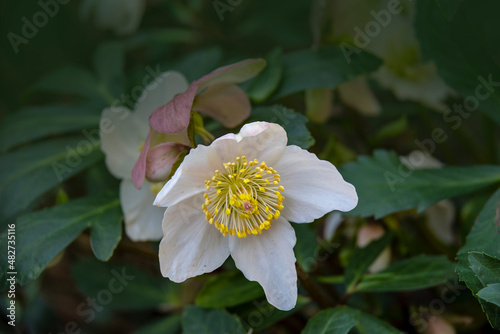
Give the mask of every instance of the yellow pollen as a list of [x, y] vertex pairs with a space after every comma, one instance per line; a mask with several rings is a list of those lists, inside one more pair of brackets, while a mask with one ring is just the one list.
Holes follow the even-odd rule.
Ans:
[[280, 218], [280, 212], [283, 208], [283, 198], [284, 187], [280, 185], [280, 177], [276, 170], [269, 166], [263, 161], [255, 159], [247, 161], [245, 156], [241, 156], [232, 161], [224, 163], [224, 171], [215, 170], [214, 175], [205, 181], [206, 191], [203, 196], [205, 200], [201, 206], [207, 221], [220, 231], [224, 236], [231, 235], [240, 238], [252, 237], [260, 234], [271, 227], [273, 220]]

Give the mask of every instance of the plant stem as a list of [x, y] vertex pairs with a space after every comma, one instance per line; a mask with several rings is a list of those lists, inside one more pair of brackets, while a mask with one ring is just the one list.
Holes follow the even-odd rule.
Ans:
[[297, 262], [296, 266], [298, 278], [299, 281], [304, 288], [309, 293], [311, 297], [321, 308], [325, 309], [330, 308], [336, 305], [330, 301], [321, 290], [317, 283], [316, 283], [310, 278], [309, 274], [304, 271]]

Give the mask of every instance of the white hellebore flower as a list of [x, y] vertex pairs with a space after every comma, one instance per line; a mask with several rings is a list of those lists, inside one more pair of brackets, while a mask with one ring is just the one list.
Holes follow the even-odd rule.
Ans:
[[[155, 198], [163, 183], [158, 184], [146, 182], [140, 190], [135, 188], [132, 181], [132, 170], [139, 156], [145, 140], [150, 130], [148, 119], [152, 111], [171, 100], [176, 95], [186, 90], [188, 86], [186, 79], [179, 72], [165, 72], [151, 82], [143, 91], [137, 102], [134, 113], [124, 107], [111, 107], [103, 110], [100, 123], [101, 147], [106, 156], [105, 162], [111, 174], [122, 180], [120, 186], [120, 199], [125, 222], [126, 233], [133, 241], [154, 240], [159, 240], [162, 235], [160, 220], [165, 210], [152, 205]], [[184, 139], [181, 135], [174, 139], [178, 142], [189, 146], [189, 141], [186, 134]]]
[[97, 28], [104, 30], [111, 29], [116, 35], [128, 35], [134, 33], [139, 27], [144, 12], [145, 0], [84, 0], [80, 6], [80, 16], [82, 20], [88, 20], [92, 17]]
[[[414, 25], [416, 10], [415, 2], [407, 1], [402, 2], [390, 0], [332, 0], [332, 31], [335, 38], [348, 42], [359, 49], [372, 53], [382, 59], [385, 63], [372, 76], [385, 88], [391, 90], [398, 99], [418, 102], [438, 111], [446, 111], [444, 100], [455, 93], [443, 80], [439, 75], [435, 64], [431, 61], [424, 61], [421, 55], [419, 42], [416, 36]], [[366, 83], [360, 78], [358, 82], [353, 82], [351, 87], [345, 87], [345, 83], [341, 85], [341, 98], [347, 105], [360, 111], [364, 114], [377, 114], [380, 108], [373, 94], [369, 91]], [[345, 93], [350, 89], [358, 91], [357, 93]], [[389, 9], [397, 11], [395, 15]], [[378, 30], [374, 34], [373, 27]]]
[[358, 198], [354, 187], [345, 181], [335, 167], [329, 162], [320, 160], [313, 154], [296, 146], [287, 146], [286, 131], [280, 125], [264, 122], [255, 122], [243, 126], [239, 134], [229, 134], [217, 139], [209, 146], [200, 145], [188, 154], [172, 178], [159, 193], [154, 204], [167, 208], [163, 221], [163, 238], [160, 244], [159, 256], [162, 275], [178, 283], [187, 279], [217, 269], [231, 255], [236, 265], [249, 280], [258, 282], [263, 288], [269, 303], [282, 310], [290, 310], [295, 306], [297, 298], [297, 276], [293, 248], [296, 242], [295, 233], [289, 222], [302, 223], [310, 222], [333, 210], [350, 211], [357, 205]]

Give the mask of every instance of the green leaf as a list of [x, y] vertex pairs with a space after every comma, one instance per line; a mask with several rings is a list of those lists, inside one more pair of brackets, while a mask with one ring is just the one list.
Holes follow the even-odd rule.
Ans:
[[65, 94], [72, 94], [93, 99], [102, 97], [99, 88], [99, 84], [91, 72], [85, 69], [75, 66], [69, 65], [60, 68], [46, 76], [34, 84], [31, 88], [31, 90]]
[[315, 266], [319, 248], [314, 230], [308, 227], [309, 224], [293, 224], [297, 240], [296, 244], [294, 248], [294, 252], [298, 263], [304, 271], [308, 272]]
[[[190, 54], [177, 63], [173, 68], [173, 69], [182, 73], [186, 78], [190, 82], [194, 81], [209, 73], [217, 68], [220, 63], [222, 59], [222, 52], [220, 48], [216, 47], [201, 50]], [[193, 66], [194, 63], [197, 66]]]
[[374, 142], [378, 143], [383, 140], [396, 137], [404, 132], [408, 130], [408, 124], [407, 117], [404, 115], [398, 119], [394, 121], [388, 123], [377, 132], [373, 138]]
[[258, 332], [273, 325], [281, 320], [286, 318], [290, 316], [298, 311], [304, 306], [311, 303], [310, 298], [304, 297], [299, 295], [295, 306], [292, 310], [286, 311], [282, 311], [277, 309], [265, 300], [253, 302], [253, 307], [249, 310], [240, 316], [243, 323], [254, 329], [254, 332]]
[[484, 288], [480, 290], [477, 294], [478, 297], [496, 305], [496, 306], [500, 307], [500, 283], [494, 283], [496, 284], [491, 284]]
[[319, 276], [315, 277], [318, 282], [320, 282], [330, 284], [338, 284], [345, 283], [345, 279], [343, 275], [335, 275], [331, 276]]
[[184, 310], [182, 318], [182, 326], [184, 334], [221, 334], [225, 333], [244, 334], [246, 333], [239, 319], [235, 316], [231, 315], [225, 311], [216, 309], [206, 309], [195, 306], [187, 306]]
[[198, 293], [196, 299], [196, 304], [203, 307], [208, 307], [219, 308], [235, 306], [247, 302], [251, 301], [264, 296], [264, 292], [258, 283], [251, 281], [249, 281], [238, 271], [220, 274], [210, 277], [202, 288]]
[[402, 334], [402, 332], [396, 329], [390, 325], [388, 323], [369, 314], [359, 311], [358, 323], [356, 324], [356, 328], [360, 334]]
[[110, 191], [110, 189], [118, 191], [121, 181], [113, 176], [109, 171], [104, 161], [101, 163], [95, 164], [86, 170], [85, 175], [85, 187], [88, 195], [100, 195], [105, 194]]
[[96, 73], [99, 79], [103, 82], [107, 84], [117, 79], [122, 79], [124, 75], [125, 57], [125, 50], [123, 44], [118, 41], [113, 41], [100, 44], [96, 51], [93, 58], [93, 62]]
[[[3, 119], [0, 125], [0, 152], [6, 152], [7, 150], [22, 144], [38, 139], [45, 138], [52, 135], [72, 133], [85, 129], [97, 128], [100, 117], [100, 110], [82, 106], [70, 106], [54, 105], [52, 106], [43, 106], [29, 107], [9, 115]], [[98, 129], [85, 132], [99, 138]]]
[[454, 276], [455, 264], [449, 261], [443, 256], [435, 256], [422, 255], [397, 262], [391, 265], [383, 271], [373, 274], [364, 276], [364, 277], [356, 288], [356, 291], [382, 292], [395, 291], [416, 290], [436, 286], [442, 284], [447, 280]]
[[265, 121], [279, 124], [286, 130], [288, 137], [288, 145], [296, 145], [304, 149], [308, 148], [314, 144], [314, 139], [306, 126], [307, 118], [300, 114], [292, 110], [279, 105], [275, 105], [273, 106], [260, 107], [253, 109], [253, 110], [248, 122], [261, 121]]
[[356, 309], [343, 306], [322, 311], [315, 315], [308, 323], [302, 334], [316, 333], [335, 334], [348, 333], [352, 328], [356, 328], [357, 332], [361, 334], [391, 334], [402, 333], [382, 320]]
[[445, 17], [449, 20], [451, 20], [455, 15], [461, 4], [464, 0], [436, 0], [438, 6], [442, 12]]
[[311, 88], [333, 88], [345, 81], [348, 81], [358, 76], [370, 73], [376, 70], [381, 64], [381, 60], [369, 54], [362, 52], [352, 54], [349, 61], [345, 56], [342, 48], [337, 46], [330, 46], [317, 51], [308, 49], [287, 54], [283, 56], [283, 74], [281, 83], [272, 98], [276, 99]]
[[[466, 108], [465, 114], [478, 108], [500, 124], [500, 88], [500, 68], [495, 56], [498, 52], [499, 38], [497, 32], [500, 28], [500, 22], [496, 16], [500, 9], [500, 2], [493, 0], [483, 0], [479, 5], [476, 1], [465, 0], [445, 7], [445, 11], [436, 9], [436, 1], [418, 1], [416, 25], [417, 33], [424, 58], [435, 62], [439, 73], [446, 83], [466, 99], [458, 105]], [[455, 120], [448, 116], [449, 122], [453, 121], [460, 125], [463, 121], [463, 116], [455, 112], [450, 112]], [[437, 3], [442, 7], [445, 2], [441, 0]]]
[[22, 216], [17, 221], [15, 225], [16, 231], [16, 268], [18, 273], [17, 280], [22, 285], [31, 280], [36, 279], [53, 258], [65, 248], [86, 228], [90, 228], [92, 247], [96, 255], [102, 260], [107, 260], [112, 254], [114, 249], [121, 238], [121, 230], [122, 214], [119, 200], [116, 194], [110, 195], [78, 199], [67, 203]]
[[266, 56], [267, 66], [251, 83], [246, 91], [251, 100], [255, 102], [260, 103], [268, 99], [277, 88], [280, 82], [282, 75], [282, 53], [281, 48], [276, 48]]
[[349, 212], [350, 215], [360, 215], [365, 217], [374, 215], [376, 219], [395, 212], [416, 208], [421, 212], [430, 205], [443, 199], [464, 195], [491, 185], [500, 181], [500, 166], [445, 167], [438, 169], [410, 169], [399, 160], [395, 153], [381, 150], [376, 150], [373, 156], [360, 156], [357, 161], [349, 163], [340, 167], [340, 171], [345, 180], [353, 184], [356, 188], [359, 199], [359, 203], [355, 209]]
[[[499, 283], [500, 281], [494, 277], [499, 275], [499, 253], [500, 237], [499, 228], [496, 224], [495, 219], [498, 215], [497, 210], [498, 203], [500, 202], [500, 188], [489, 200], [484, 207], [478, 217], [475, 224], [467, 237], [466, 243], [459, 251], [457, 255], [458, 262], [457, 269], [460, 280], [466, 283], [467, 287], [475, 294], [487, 286], [485, 284]], [[479, 299], [480, 304], [485, 312], [492, 327], [500, 330], [500, 308], [494, 305], [487, 303], [483, 300]]]
[[345, 271], [345, 283], [349, 292], [358, 281], [363, 275], [370, 266], [380, 254], [390, 243], [394, 235], [390, 232], [385, 234], [382, 238], [375, 240], [365, 247], [356, 249], [353, 254], [349, 261]]
[[106, 215], [106, 220], [100, 220], [104, 217], [99, 217], [99, 220], [91, 223], [90, 242], [92, 250], [97, 258], [102, 261], [108, 261], [111, 257], [122, 236], [122, 221], [123, 215], [121, 210], [114, 210]]
[[143, 270], [128, 263], [106, 263], [95, 261], [80, 261], [73, 266], [72, 271], [73, 277], [79, 289], [82, 294], [91, 298], [96, 298], [98, 303], [102, 304], [99, 300], [101, 295], [107, 294], [100, 291], [105, 289], [112, 293], [112, 299], [108, 303], [107, 307], [117, 310], [136, 310], [155, 309], [161, 306], [178, 306], [179, 302], [179, 286], [167, 280], [151, 276]]
[[314, 317], [310, 319], [301, 334], [346, 334], [355, 326], [358, 321], [359, 313], [355, 310], [345, 307], [337, 307], [335, 308], [329, 309], [318, 312]]
[[475, 252], [469, 252], [468, 260], [469, 260], [470, 267], [474, 272], [477, 278], [481, 283], [484, 286], [491, 284], [500, 282], [500, 259], [489, 256], [483, 253]]
[[142, 30], [131, 37], [127, 42], [127, 48], [131, 49], [149, 45], [152, 46], [174, 44], [184, 43], [187, 44], [192, 44], [196, 42], [197, 38], [197, 33], [191, 29], [185, 28], [168, 28], [164, 29], [156, 29]]
[[95, 70], [100, 82], [99, 88], [100, 94], [108, 100], [112, 101], [114, 96], [119, 96], [119, 94], [123, 92], [125, 79], [124, 69], [125, 65], [125, 49], [123, 43], [119, 41], [113, 41], [109, 42], [106, 42], [98, 46], [93, 58], [93, 62]]
[[39, 197], [55, 187], [62, 182], [102, 159], [103, 155], [99, 147], [100, 143], [98, 139], [93, 137], [78, 136], [74, 137], [53, 139], [17, 150], [0, 157], [0, 220], [8, 221], [30, 207]]
[[134, 334], [176, 334], [180, 332], [181, 326], [181, 315], [171, 315], [159, 321], [149, 323], [149, 324], [140, 328], [139, 330], [134, 332]]

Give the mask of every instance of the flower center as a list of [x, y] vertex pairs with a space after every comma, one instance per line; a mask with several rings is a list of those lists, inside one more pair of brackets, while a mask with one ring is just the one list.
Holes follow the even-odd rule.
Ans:
[[268, 167], [264, 161], [260, 162], [256, 159], [248, 162], [245, 156], [236, 157], [236, 162], [224, 163], [225, 172], [220, 172], [216, 170], [214, 175], [211, 179], [204, 181], [207, 191], [204, 195], [205, 201], [202, 208], [208, 222], [213, 225], [225, 236], [229, 234], [240, 238], [245, 237], [249, 234], [261, 234], [263, 230], [269, 228], [273, 220], [278, 218], [283, 207], [283, 195], [284, 187], [280, 185], [280, 176], [272, 167]]

